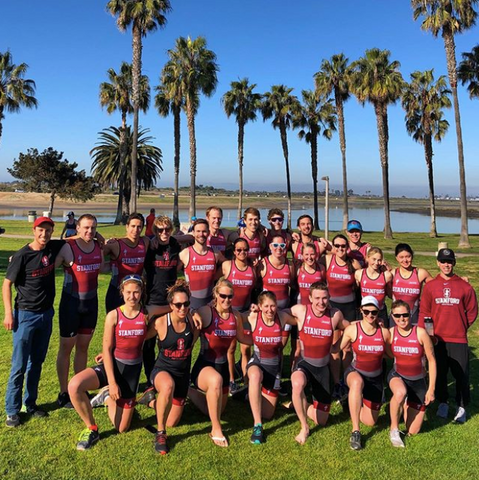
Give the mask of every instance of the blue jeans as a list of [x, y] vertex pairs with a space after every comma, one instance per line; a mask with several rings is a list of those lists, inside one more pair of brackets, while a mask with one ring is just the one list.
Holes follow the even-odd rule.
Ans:
[[43, 312], [35, 312], [23, 310], [15, 310], [14, 317], [12, 365], [7, 387], [5, 408], [7, 415], [17, 415], [22, 406], [22, 392], [25, 374], [26, 380], [25, 392], [23, 403], [27, 407], [35, 405], [38, 395], [38, 388], [43, 362], [45, 360], [52, 331], [52, 323], [54, 312], [53, 308]]

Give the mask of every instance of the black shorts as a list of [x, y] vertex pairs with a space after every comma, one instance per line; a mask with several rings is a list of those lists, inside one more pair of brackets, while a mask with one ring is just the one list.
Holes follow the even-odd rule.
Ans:
[[[139, 382], [142, 366], [142, 362], [132, 365], [123, 363], [117, 359], [114, 359], [114, 371], [115, 379], [121, 392], [121, 396], [117, 403], [121, 408], [133, 408], [135, 404], [135, 400], [138, 389]], [[95, 372], [96, 373], [100, 383], [100, 388], [104, 387], [108, 385], [108, 380], [104, 365], [103, 363], [92, 367]]]
[[299, 335], [298, 330], [298, 326], [296, 325], [292, 325], [290, 330], [291, 340], [297, 340]]
[[122, 296], [119, 291], [119, 289], [111, 284], [109, 284], [105, 299], [105, 305], [107, 313], [123, 305], [124, 304], [124, 300]]
[[393, 368], [389, 373], [387, 377], [387, 383], [389, 384], [393, 378], [400, 378], [404, 383], [406, 387], [407, 393], [407, 405], [416, 410], [425, 411], [426, 407], [424, 403], [427, 390], [426, 379], [424, 378], [413, 380], [407, 379], [402, 376]]
[[281, 364], [275, 365], [266, 365], [260, 361], [260, 359], [254, 354], [247, 365], [247, 370], [252, 366], [256, 366], [260, 368], [263, 374], [262, 388], [262, 392], [268, 395], [273, 397], [277, 397], [280, 386], [281, 374]]
[[339, 309], [343, 315], [345, 319], [351, 322], [351, 321], [355, 321], [357, 319], [357, 315], [356, 302], [354, 301], [349, 302], [345, 303], [338, 303], [331, 300], [330, 299], [329, 303], [331, 307]]
[[344, 373], [345, 382], [348, 375], [353, 372], [357, 372], [363, 380], [364, 386], [362, 394], [363, 398], [363, 404], [370, 408], [371, 410], [375, 411], [379, 411], [381, 407], [383, 394], [383, 373], [375, 377], [369, 377], [356, 370], [351, 364]]
[[329, 364], [322, 367], [317, 367], [312, 365], [302, 358], [297, 364], [293, 371], [293, 372], [300, 371], [304, 373], [307, 379], [308, 384], [310, 385], [313, 398], [313, 407], [325, 411], [329, 411], [329, 408], [324, 408], [330, 406], [331, 402], [331, 378]]
[[66, 338], [75, 336], [78, 334], [93, 334], [97, 324], [98, 314], [98, 297], [96, 296], [90, 299], [81, 300], [68, 294], [62, 293], [59, 309], [59, 318], [60, 336]]
[[173, 395], [173, 404], [180, 406], [183, 406], [185, 403], [190, 383], [190, 375], [189, 370], [182, 375], [176, 375], [171, 372], [167, 368], [159, 366], [155, 366], [152, 371], [150, 377], [150, 382], [154, 387], [155, 378], [159, 372], [165, 372], [169, 374], [173, 380], [175, 384]]
[[197, 359], [193, 367], [191, 374], [191, 383], [199, 388], [197, 383], [199, 374], [203, 368], [207, 367], [211, 367], [215, 369], [222, 377], [222, 381], [223, 393], [229, 393], [230, 378], [229, 373], [228, 362], [221, 363], [217, 363], [206, 360], [201, 354]]

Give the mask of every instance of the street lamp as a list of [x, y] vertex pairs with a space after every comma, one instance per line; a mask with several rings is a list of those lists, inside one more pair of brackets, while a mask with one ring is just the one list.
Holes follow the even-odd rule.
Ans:
[[325, 176], [321, 178], [321, 180], [325, 181], [325, 228], [324, 226], [325, 232], [325, 239], [328, 240], [329, 234], [329, 176]]

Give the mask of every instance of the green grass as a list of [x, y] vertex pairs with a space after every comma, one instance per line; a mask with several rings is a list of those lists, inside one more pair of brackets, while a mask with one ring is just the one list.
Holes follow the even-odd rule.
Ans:
[[[1, 403], [0, 408], [0, 479], [101, 479], [114, 478], [137, 479], [224, 479], [268, 478], [277, 479], [360, 479], [379, 478], [468, 479], [476, 477], [479, 465], [476, 449], [479, 426], [477, 395], [479, 384], [479, 365], [476, 357], [479, 344], [479, 330], [475, 325], [470, 333], [471, 357], [471, 381], [473, 388], [472, 418], [463, 426], [435, 419], [436, 406], [431, 407], [421, 435], [406, 439], [407, 447], [403, 450], [391, 448], [388, 437], [388, 414], [383, 406], [378, 425], [373, 428], [362, 427], [366, 446], [360, 453], [349, 450], [350, 420], [338, 405], [333, 406], [329, 423], [326, 428], [314, 427], [306, 445], [300, 446], [293, 440], [300, 427], [295, 414], [279, 406], [273, 420], [265, 424], [267, 443], [259, 447], [249, 443], [253, 419], [248, 405], [230, 400], [223, 417], [224, 430], [231, 444], [227, 450], [215, 447], [208, 438], [211, 423], [191, 405], [187, 404], [180, 426], [169, 430], [171, 453], [165, 458], [158, 456], [153, 449], [154, 435], [144, 427], [155, 426], [155, 418], [152, 410], [139, 406], [130, 432], [120, 435], [113, 431], [105, 410], [98, 408], [95, 412], [102, 439], [90, 452], [76, 452], [75, 446], [78, 435], [83, 428], [82, 422], [73, 410], [56, 409], [55, 401], [58, 391], [55, 364], [58, 342], [57, 315], [40, 386], [39, 404], [50, 411], [48, 419], [30, 419], [17, 429], [8, 429], [2, 424], [5, 414], [3, 400], [10, 367], [11, 333], [0, 328], [0, 348], [3, 360], [0, 364]], [[379, 233], [367, 233], [365, 239], [389, 251], [400, 241], [408, 241], [417, 252], [437, 250], [437, 241], [420, 234], [398, 234], [393, 242], [385, 242]], [[479, 287], [479, 256], [459, 260], [457, 274], [469, 276], [474, 287]], [[0, 238], [0, 269], [3, 277], [9, 255], [25, 244], [27, 240]], [[100, 300], [100, 322], [90, 350], [90, 361], [101, 348], [102, 326], [105, 310]], [[415, 263], [436, 273], [434, 257], [417, 254]], [[107, 236], [121, 234], [123, 227], [101, 227]], [[104, 298], [108, 281], [107, 276], [101, 275], [99, 297]], [[458, 236], [446, 236], [439, 241], [449, 241], [452, 247], [457, 244]], [[62, 276], [58, 271], [56, 305], [59, 301]], [[478, 252], [478, 240], [474, 237], [472, 254]], [[17, 225], [18, 231], [29, 231], [29, 226]], [[387, 253], [387, 259], [394, 263], [393, 255]]]

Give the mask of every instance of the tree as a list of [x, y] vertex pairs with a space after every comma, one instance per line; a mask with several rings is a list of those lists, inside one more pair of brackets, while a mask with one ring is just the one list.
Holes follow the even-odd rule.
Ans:
[[344, 104], [349, 98], [349, 84], [350, 68], [348, 65], [348, 59], [341, 53], [332, 56], [330, 60], [323, 60], [319, 71], [314, 76], [317, 93], [328, 96], [334, 93], [335, 104], [338, 119], [340, 148], [342, 156], [343, 190], [343, 231], [347, 228], [349, 218], [347, 176], [346, 149], [346, 144], [344, 114]]
[[376, 115], [382, 176], [385, 221], [384, 230], [384, 238], [392, 240], [392, 232], [390, 218], [389, 185], [389, 175], [388, 144], [389, 136], [387, 106], [395, 103], [400, 97], [404, 83], [399, 69], [400, 65], [399, 61], [389, 61], [390, 52], [386, 50], [381, 50], [374, 48], [365, 51], [365, 56], [352, 63], [351, 90], [363, 106], [366, 101], [372, 103]]
[[475, 98], [479, 98], [479, 44], [473, 48], [471, 52], [466, 52], [462, 53], [463, 60], [460, 62], [458, 70], [458, 76], [462, 83], [462, 85], [468, 84], [467, 88], [471, 99]]
[[92, 178], [87, 176], [84, 170], [76, 171], [78, 164], [75, 162], [70, 163], [67, 159], [63, 159], [63, 152], [59, 152], [50, 147], [40, 153], [34, 148], [28, 149], [26, 154], [20, 152], [18, 160], [14, 160], [13, 167], [6, 170], [15, 178], [22, 180], [24, 189], [31, 192], [46, 193], [50, 193], [50, 198], [49, 213], [53, 212], [54, 203], [57, 196], [64, 199], [84, 202], [92, 198], [96, 191], [96, 187]]
[[22, 106], [29, 108], [37, 108], [37, 101], [35, 97], [35, 92], [36, 86], [33, 80], [23, 78], [28, 68], [26, 62], [19, 65], [14, 65], [11, 53], [8, 51], [4, 53], [0, 53], [0, 140], [2, 135], [3, 127], [2, 121], [5, 117], [5, 112], [18, 112]]
[[212, 96], [216, 88], [218, 67], [215, 53], [207, 48], [206, 39], [200, 36], [195, 39], [180, 37], [176, 40], [175, 48], [168, 50], [169, 59], [163, 70], [164, 74], [178, 79], [184, 98], [189, 136], [190, 152], [190, 205], [189, 212], [190, 218], [196, 215], [196, 176], [197, 168], [195, 122], [195, 118], [199, 105], [199, 97], [201, 93], [208, 97]]
[[137, 204], [137, 148], [139, 132], [139, 116], [141, 92], [140, 88], [142, 64], [142, 38], [146, 36], [148, 32], [154, 31], [159, 27], [163, 27], [166, 23], [166, 15], [171, 9], [169, 0], [108, 0], [107, 7], [111, 14], [117, 17], [117, 25], [120, 31], [125, 31], [131, 24], [132, 28], [132, 48], [133, 52], [132, 69], [132, 87], [133, 117], [133, 132], [131, 158], [131, 197], [130, 208], [135, 213]]
[[[93, 160], [91, 169], [94, 179], [102, 186], [117, 186], [123, 193], [128, 203], [132, 194], [131, 189], [131, 152], [133, 148], [133, 135], [130, 127], [126, 126], [126, 148], [128, 154], [125, 158], [121, 153], [121, 139], [122, 133], [119, 128], [112, 126], [99, 132], [99, 143], [89, 152]], [[137, 178], [137, 191], [141, 192], [141, 188], [147, 190], [151, 189], [159, 178], [162, 167], [162, 154], [161, 149], [150, 144], [154, 137], [146, 136], [148, 129], [139, 130], [137, 153], [137, 163], [138, 167]], [[127, 161], [126, 167], [122, 164], [123, 158]], [[129, 216], [130, 211], [126, 211], [124, 215]]]
[[323, 137], [329, 140], [332, 138], [333, 131], [336, 131], [336, 124], [337, 120], [336, 111], [332, 99], [328, 100], [325, 96], [319, 96], [317, 93], [310, 90], [302, 90], [302, 105], [300, 110], [293, 119], [293, 124], [295, 128], [301, 128], [298, 134], [299, 138], [304, 140], [311, 145], [311, 164], [313, 184], [314, 212], [314, 228], [319, 231], [318, 198], [318, 191], [317, 187], [318, 179], [318, 137], [321, 132]]
[[411, 74], [411, 83], [406, 85], [402, 98], [402, 105], [406, 112], [406, 129], [416, 142], [421, 143], [424, 147], [425, 158], [428, 172], [431, 223], [430, 232], [430, 237], [437, 237], [434, 188], [432, 139], [440, 142], [448, 130], [449, 124], [443, 117], [443, 109], [451, 107], [450, 95], [451, 91], [447, 88], [445, 76], [440, 76], [435, 83], [432, 69], [422, 72], [416, 71]]
[[300, 103], [296, 96], [290, 94], [294, 88], [289, 88], [284, 85], [273, 85], [270, 92], [264, 93], [261, 109], [264, 122], [268, 119], [272, 118], [272, 125], [274, 129], [279, 129], [286, 169], [287, 192], [288, 198], [288, 228], [291, 229], [291, 191], [288, 147], [287, 138], [287, 131], [292, 125], [292, 118], [297, 115], [301, 108]]
[[457, 65], [455, 53], [455, 34], [460, 33], [475, 25], [477, 13], [474, 9], [479, 0], [410, 0], [414, 11], [413, 15], [415, 20], [423, 16], [421, 28], [432, 33], [435, 38], [441, 33], [444, 43], [449, 81], [452, 93], [454, 110], [457, 141], [460, 185], [461, 227], [459, 247], [470, 247], [467, 218], [467, 199], [464, 156], [461, 121], [457, 88]]
[[228, 118], [232, 115], [235, 115], [238, 126], [238, 153], [239, 175], [239, 194], [238, 211], [237, 216], [239, 220], [242, 216], [243, 182], [244, 136], [244, 130], [245, 126], [248, 121], [255, 121], [257, 117], [256, 113], [261, 106], [261, 94], [253, 92], [257, 84], [249, 84], [247, 77], [240, 80], [231, 82], [231, 89], [223, 95], [222, 100], [223, 107]]
[[[108, 113], [111, 114], [118, 110], [121, 112], [122, 124], [119, 130], [120, 134], [120, 164], [126, 168], [127, 163], [125, 160], [128, 150], [126, 144], [126, 127], [127, 114], [133, 113], [134, 109], [131, 101], [132, 95], [132, 65], [126, 62], [122, 62], [120, 69], [120, 74], [111, 68], [107, 71], [110, 82], [104, 82], [100, 84], [100, 103], [102, 107], [106, 107]], [[140, 79], [140, 91], [141, 91], [139, 108], [144, 112], [148, 110], [150, 99], [150, 90], [148, 76], [142, 75]], [[119, 192], [116, 218], [114, 223], [119, 224], [129, 208], [126, 204], [123, 188], [119, 188]]]

